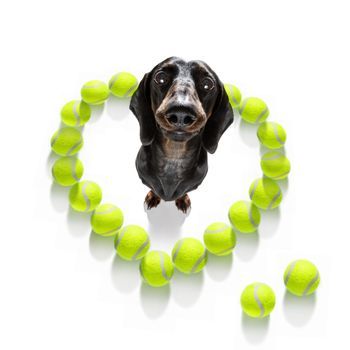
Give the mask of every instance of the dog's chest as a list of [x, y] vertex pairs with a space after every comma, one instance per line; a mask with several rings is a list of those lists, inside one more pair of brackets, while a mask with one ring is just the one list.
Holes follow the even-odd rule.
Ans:
[[159, 171], [158, 175], [161, 177], [166, 177], [170, 180], [181, 179], [188, 170], [192, 169], [195, 165], [195, 160], [193, 156], [193, 152], [186, 147], [186, 143], [178, 142], [167, 141], [164, 145], [162, 154], [159, 154], [159, 161], [158, 163], [159, 167]]

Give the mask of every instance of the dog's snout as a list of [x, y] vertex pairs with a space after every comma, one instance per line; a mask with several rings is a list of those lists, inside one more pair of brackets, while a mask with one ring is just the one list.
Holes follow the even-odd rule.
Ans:
[[173, 112], [168, 114], [166, 117], [169, 122], [169, 123], [178, 128], [183, 128], [192, 124], [195, 120], [196, 119], [194, 115], [190, 113], [183, 111], [176, 111], [178, 112]]

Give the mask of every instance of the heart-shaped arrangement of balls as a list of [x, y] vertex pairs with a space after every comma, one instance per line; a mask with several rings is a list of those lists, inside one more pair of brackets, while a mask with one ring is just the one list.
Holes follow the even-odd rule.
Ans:
[[[81, 89], [82, 100], [71, 101], [64, 105], [61, 111], [61, 120], [66, 125], [55, 132], [51, 139], [52, 150], [59, 156], [52, 168], [53, 179], [61, 186], [70, 186], [69, 201], [72, 208], [79, 212], [91, 212], [91, 224], [93, 232], [102, 236], [115, 236], [115, 248], [118, 255], [125, 260], [140, 260], [140, 273], [145, 283], [155, 287], [161, 287], [169, 283], [174, 271], [174, 266], [183, 273], [188, 274], [198, 273], [205, 267], [208, 257], [207, 251], [215, 255], [222, 256], [231, 254], [236, 244], [236, 231], [246, 234], [256, 232], [260, 222], [260, 209], [269, 210], [278, 207], [282, 200], [282, 192], [276, 180], [286, 179], [290, 171], [290, 162], [283, 152], [279, 149], [283, 148], [286, 140], [286, 133], [282, 126], [274, 122], [265, 121], [269, 115], [269, 110], [265, 102], [258, 98], [252, 97], [241, 100], [241, 94], [238, 88], [231, 84], [225, 84], [225, 90], [233, 109], [238, 111], [244, 121], [253, 124], [260, 124], [257, 131], [257, 136], [262, 145], [270, 149], [261, 157], [261, 168], [264, 176], [253, 181], [249, 189], [250, 201], [241, 200], [234, 203], [228, 210], [229, 225], [221, 222], [216, 222], [209, 225], [203, 234], [204, 244], [196, 238], [184, 238], [175, 243], [171, 256], [161, 251], [150, 251], [150, 241], [148, 233], [141, 227], [136, 225], [123, 226], [123, 212], [113, 204], [101, 204], [102, 192], [98, 184], [88, 180], [80, 181], [83, 174], [83, 163], [75, 156], [84, 145], [80, 127], [89, 121], [91, 114], [90, 106], [103, 104], [111, 93], [119, 98], [130, 98], [138, 86], [138, 81], [131, 73], [121, 72], [114, 75], [108, 85], [98, 80], [88, 81]], [[284, 282], [288, 290], [295, 295], [304, 296], [313, 293], [318, 287], [320, 280], [319, 272], [314, 264], [306, 260], [296, 260], [287, 266], [284, 276]], [[241, 304], [245, 313], [252, 317], [261, 318], [270, 314], [275, 305], [275, 295], [271, 287], [263, 283], [253, 283], [245, 288], [241, 296]]]

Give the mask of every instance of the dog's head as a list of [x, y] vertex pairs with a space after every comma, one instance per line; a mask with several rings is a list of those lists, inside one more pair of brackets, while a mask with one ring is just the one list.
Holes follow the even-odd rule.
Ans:
[[207, 152], [214, 153], [222, 134], [233, 121], [233, 113], [223, 86], [215, 72], [206, 64], [200, 61], [191, 61], [187, 62], [177, 57], [171, 57], [160, 63], [150, 72], [146, 74], [140, 83], [138, 88], [131, 99], [130, 108], [139, 121], [141, 142], [144, 146], [152, 143], [157, 127], [161, 130], [166, 137], [179, 141], [185, 141], [202, 132], [202, 143]]

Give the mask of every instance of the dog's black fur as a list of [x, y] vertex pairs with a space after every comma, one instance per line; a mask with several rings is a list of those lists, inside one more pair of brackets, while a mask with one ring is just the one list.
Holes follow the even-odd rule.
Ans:
[[150, 72], [145, 75], [131, 100], [130, 108], [137, 118], [140, 126], [140, 137], [142, 144], [136, 159], [136, 168], [143, 183], [151, 189], [147, 195], [145, 201], [149, 209], [158, 205], [161, 199], [168, 201], [175, 200], [178, 208], [185, 212], [190, 206], [190, 201], [187, 193], [197, 188], [202, 182], [206, 175], [208, 169], [207, 160], [207, 152], [212, 153], [216, 151], [220, 137], [233, 121], [233, 113], [222, 83], [212, 69], [202, 61], [191, 61], [187, 62], [177, 57], [171, 57], [160, 63]]

